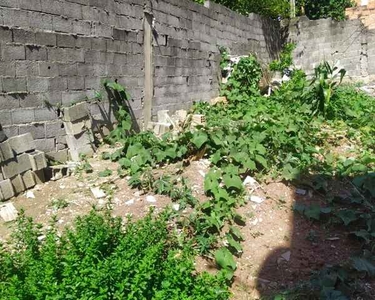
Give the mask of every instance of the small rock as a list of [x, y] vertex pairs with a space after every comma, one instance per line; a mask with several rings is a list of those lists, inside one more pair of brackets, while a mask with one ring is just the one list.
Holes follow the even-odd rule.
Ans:
[[40, 235], [42, 236], [38, 236], [38, 241], [42, 241], [45, 240], [46, 236], [44, 235]]
[[179, 211], [180, 209], [180, 204], [173, 204], [172, 207], [175, 211]]
[[152, 203], [156, 203], [157, 201], [155, 197], [153, 196], [147, 196], [146, 199], [147, 202]]
[[125, 205], [130, 206], [134, 204], [135, 202], [135, 200], [133, 199], [130, 200], [125, 202]]
[[204, 171], [200, 170], [198, 171], [200, 175], [201, 175], [204, 179], [206, 175]]
[[265, 199], [257, 196], [251, 195], [252, 196], [248, 196], [247, 199], [249, 201], [259, 204], [263, 203]]
[[287, 261], [289, 262], [291, 257], [291, 251], [289, 251], [285, 252], [285, 253], [281, 255], [281, 259], [282, 258]]
[[95, 187], [91, 188], [91, 191], [93, 195], [96, 199], [100, 199], [106, 197], [106, 196], [105, 192], [98, 187]]
[[33, 192], [31, 191], [27, 191], [26, 194], [26, 198], [31, 199], [35, 199], [35, 196]]
[[0, 206], [0, 217], [6, 222], [10, 222], [16, 220], [18, 215], [18, 212], [12, 203], [9, 202]]
[[64, 185], [60, 185], [59, 188], [61, 189], [65, 189], [67, 187]]
[[243, 184], [245, 186], [250, 185], [248, 186], [255, 187], [259, 186], [259, 184], [253, 177], [249, 176], [247, 176], [244, 181]]
[[296, 189], [296, 194], [304, 196], [307, 194], [307, 191], [303, 189]]
[[133, 195], [136, 197], [140, 197], [141, 196], [141, 192], [140, 191], [136, 191]]

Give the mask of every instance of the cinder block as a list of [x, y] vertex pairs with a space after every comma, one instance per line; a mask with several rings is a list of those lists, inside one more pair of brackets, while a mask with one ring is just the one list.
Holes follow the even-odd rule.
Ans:
[[36, 44], [40, 45], [51, 46], [56, 46], [57, 41], [56, 40], [56, 34], [52, 33], [42, 32], [37, 32], [36, 35]]
[[13, 177], [19, 174], [18, 169], [18, 161], [15, 157], [14, 159], [9, 160], [4, 164], [3, 165], [3, 171], [4, 177], [8, 179]]
[[8, 179], [6, 180], [0, 181], [0, 188], [1, 194], [3, 199], [1, 200], [7, 200], [15, 196], [14, 190], [11, 182], [10, 179]]
[[93, 141], [93, 137], [90, 131], [85, 131], [81, 133], [76, 135], [67, 135], [66, 138], [67, 143], [69, 148], [72, 149], [79, 149], [87, 145], [91, 145]]
[[73, 35], [59, 34], [57, 36], [57, 45], [58, 47], [67, 48], [73, 48], [75, 47], [75, 43], [76, 39]]
[[41, 170], [47, 167], [47, 163], [45, 155], [45, 153], [37, 150], [31, 153], [28, 153], [30, 159], [32, 170], [35, 171]]
[[89, 117], [88, 116], [88, 112], [86, 102], [84, 102], [68, 107], [64, 108], [63, 113], [63, 121], [68, 122], [74, 122], [81, 119]]
[[[0, 143], [6, 140], [7, 138], [7, 137], [3, 130], [0, 129]], [[0, 127], [1, 129], [1, 124]], [[1, 150], [0, 152], [1, 154]]]
[[18, 156], [17, 159], [18, 163], [17, 164], [17, 170], [18, 174], [20, 174], [32, 169], [32, 167], [30, 159], [28, 154], [26, 153], [23, 154]]
[[72, 122], [64, 122], [64, 126], [67, 134], [70, 135], [78, 135], [87, 130], [91, 130], [92, 127], [92, 123], [90, 119], [88, 118], [74, 123]]
[[29, 60], [46, 61], [47, 59], [47, 49], [39, 46], [29, 45], [27, 45], [26, 48], [26, 59]]
[[44, 170], [40, 170], [38, 171], [34, 171], [34, 179], [36, 184], [42, 184], [46, 182], [46, 180]]
[[2, 87], [3, 92], [23, 92], [27, 91], [27, 87], [26, 80], [25, 78], [3, 78], [3, 82], [2, 80], [3, 89]]
[[4, 161], [9, 160], [14, 158], [14, 154], [12, 150], [11, 146], [10, 146], [8, 141], [2, 141], [4, 142], [0, 143], [0, 149], [1, 155]]
[[20, 154], [29, 151], [35, 150], [36, 146], [33, 138], [31, 134], [30, 133], [26, 133], [21, 135], [13, 137], [8, 139], [8, 142], [13, 151], [17, 154]]
[[91, 157], [94, 153], [94, 151], [91, 145], [85, 145], [76, 149], [69, 149], [69, 153], [72, 160], [75, 161], [80, 161], [80, 155], [83, 154], [89, 157]]
[[11, 179], [11, 181], [12, 185], [15, 192], [15, 194], [19, 194], [26, 190], [26, 188], [22, 179], [22, 176], [20, 175], [18, 175]]
[[4, 61], [17, 60], [25, 60], [26, 55], [24, 46], [14, 45], [16, 46], [10, 45], [5, 45], [4, 47], [3, 45], [2, 58]]
[[21, 175], [23, 183], [24, 183], [25, 189], [29, 189], [35, 186], [36, 184], [36, 182], [34, 176], [34, 172], [32, 171], [27, 171]]
[[64, 163], [69, 159], [69, 156], [68, 149], [64, 149], [64, 150], [50, 152], [46, 153], [46, 155], [47, 159], [55, 162]]

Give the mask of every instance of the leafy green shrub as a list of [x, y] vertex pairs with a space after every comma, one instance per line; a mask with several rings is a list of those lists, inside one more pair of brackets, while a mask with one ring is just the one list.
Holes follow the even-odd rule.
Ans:
[[245, 100], [252, 95], [259, 93], [258, 85], [262, 75], [261, 67], [255, 56], [251, 55], [249, 57], [241, 58], [239, 62], [235, 66], [231, 75], [229, 78], [227, 83], [223, 85], [221, 94], [227, 97], [228, 100], [234, 102], [240, 102]]
[[340, 85], [346, 73], [346, 70], [337, 68], [337, 66], [331, 67], [328, 62], [322, 62], [319, 66], [315, 68], [315, 76], [311, 83], [312, 88], [316, 95], [316, 97], [313, 101], [312, 104], [314, 108], [313, 114], [317, 114], [320, 113], [324, 116], [326, 116], [327, 111], [331, 108], [331, 101], [334, 93], [338, 85]]
[[124, 228], [121, 219], [110, 217], [108, 212], [104, 216], [94, 211], [87, 216], [76, 219], [75, 229], [68, 231], [60, 237], [54, 229], [49, 230], [44, 240], [39, 239], [41, 232], [31, 220], [22, 215], [18, 222], [17, 232], [11, 245], [11, 251], [3, 249], [0, 254], [0, 290], [2, 299], [171, 299], [228, 299], [229, 295], [224, 278], [214, 276], [206, 273], [196, 275], [193, 262], [193, 253], [188, 243], [180, 247], [177, 236], [167, 228], [167, 214], [154, 219], [150, 215], [137, 222], [128, 221]]
[[292, 53], [296, 46], [294, 43], [287, 43], [280, 54], [280, 58], [270, 63], [270, 70], [273, 71], [278, 71], [282, 72], [293, 64], [293, 60]]

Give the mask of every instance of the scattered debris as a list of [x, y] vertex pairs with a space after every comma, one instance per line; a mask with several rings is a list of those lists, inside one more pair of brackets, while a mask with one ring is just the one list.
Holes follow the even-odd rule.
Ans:
[[225, 97], [217, 97], [212, 99], [211, 98], [210, 103], [211, 105], [215, 105], [220, 103], [225, 104], [229, 103], [228, 102], [227, 98]]
[[248, 196], [247, 195], [246, 200], [249, 201], [259, 204], [263, 203], [265, 200], [264, 198], [258, 197], [260, 196], [250, 195], [252, 196]]
[[289, 262], [291, 257], [291, 251], [289, 251], [285, 252], [285, 253], [281, 255], [281, 259], [282, 258], [287, 261]]
[[93, 195], [96, 199], [100, 199], [106, 197], [106, 196], [105, 192], [98, 187], [95, 187], [91, 188], [91, 191]]
[[126, 200], [125, 205], [130, 206], [134, 204], [136, 202], [134, 201], [136, 200], [132, 199], [127, 201]]
[[341, 239], [337, 237], [331, 237], [333, 238], [328, 238], [325, 240], [330, 241], [336, 241]]
[[307, 195], [307, 190], [301, 189], [296, 189], [296, 194], [304, 196]]
[[179, 211], [180, 209], [180, 204], [173, 204], [172, 207], [175, 211]]
[[251, 176], [247, 176], [244, 181], [243, 184], [245, 186], [249, 186], [253, 188], [258, 188], [260, 186], [258, 182], [252, 177]]
[[18, 216], [18, 212], [14, 206], [13, 203], [9, 202], [0, 206], [0, 217], [6, 222], [10, 222], [16, 220]]
[[156, 203], [157, 201], [155, 197], [153, 196], [147, 196], [146, 199], [147, 202], [152, 203]]
[[26, 198], [31, 199], [35, 199], [35, 195], [34, 195], [33, 191], [27, 191], [26, 194]]

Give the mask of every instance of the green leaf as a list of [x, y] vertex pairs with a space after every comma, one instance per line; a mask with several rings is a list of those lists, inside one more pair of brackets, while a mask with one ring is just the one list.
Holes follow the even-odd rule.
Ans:
[[243, 241], [244, 239], [244, 238], [242, 234], [239, 229], [233, 226], [230, 226], [230, 234], [238, 241]]
[[215, 259], [216, 263], [220, 268], [224, 269], [228, 269], [234, 271], [236, 270], [236, 263], [232, 254], [228, 249], [223, 247], [223, 248], [218, 249], [215, 253]]
[[352, 257], [353, 266], [357, 271], [361, 272], [365, 272], [369, 274], [370, 276], [374, 276], [375, 274], [375, 267], [373, 263], [368, 260], [364, 258], [354, 257], [353, 259]]
[[103, 171], [99, 172], [99, 177], [108, 177], [112, 175], [112, 170], [106, 169]]
[[259, 163], [265, 168], [266, 168], [267, 170], [268, 166], [267, 162], [264, 157], [260, 155], [256, 155], [255, 158], [255, 160]]
[[320, 220], [321, 209], [319, 205], [315, 204], [314, 204], [309, 207], [305, 208], [304, 212], [305, 216], [306, 216], [310, 219]]
[[196, 131], [198, 132], [194, 132], [192, 139], [192, 143], [199, 149], [201, 148], [203, 144], [204, 144], [208, 141], [208, 137], [206, 133], [202, 131]]
[[357, 220], [356, 214], [353, 210], [345, 209], [347, 210], [342, 210], [336, 213], [336, 214], [344, 223], [347, 226], [352, 222]]
[[239, 190], [241, 190], [243, 187], [241, 178], [237, 175], [230, 174], [226, 174], [224, 175], [223, 176], [223, 180], [226, 186], [226, 187], [231, 188], [235, 188]]
[[238, 253], [242, 252], [243, 249], [240, 243], [235, 240], [232, 236], [228, 234], [227, 237], [227, 241], [230, 247], [231, 247]]

